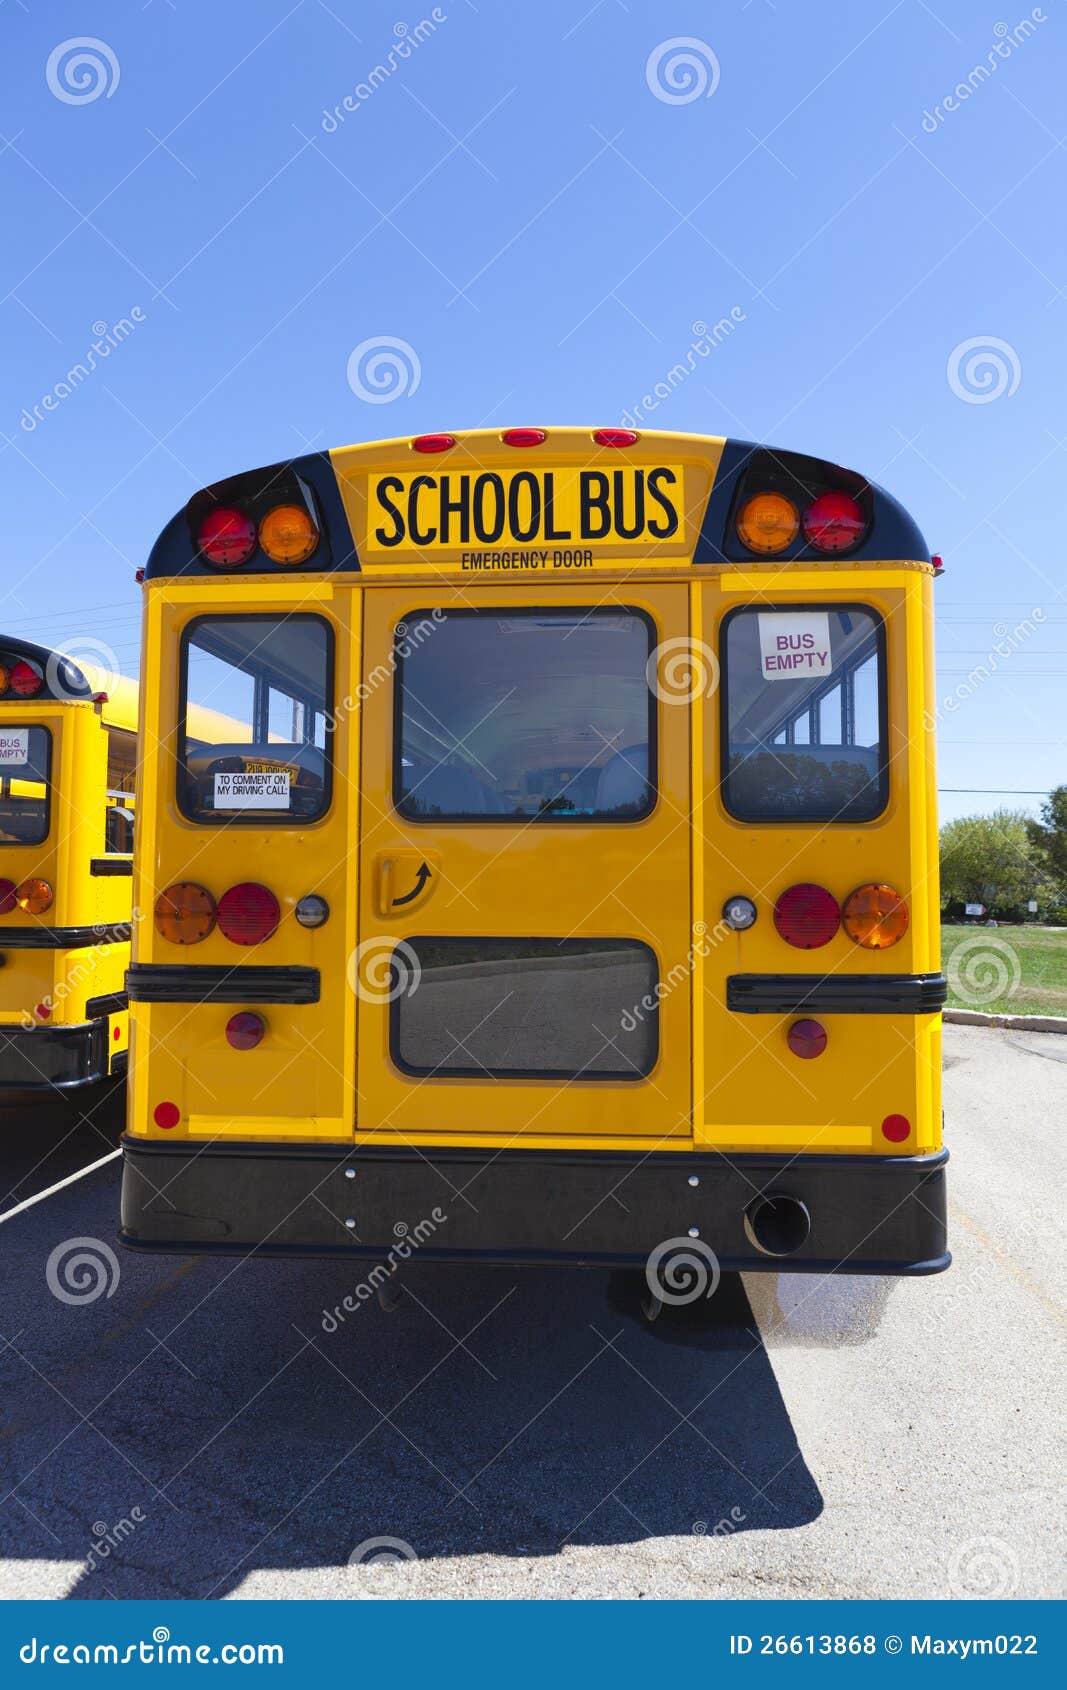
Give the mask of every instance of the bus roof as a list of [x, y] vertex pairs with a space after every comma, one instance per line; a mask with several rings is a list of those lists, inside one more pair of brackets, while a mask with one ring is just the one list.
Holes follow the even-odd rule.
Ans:
[[10, 668], [19, 662], [27, 663], [41, 674], [43, 684], [30, 695], [12, 692], [3, 695], [3, 703], [46, 702], [68, 704], [99, 703], [102, 720], [110, 725], [135, 731], [138, 725], [139, 689], [136, 681], [109, 672], [91, 663], [84, 663], [55, 648], [0, 633], [0, 665]]

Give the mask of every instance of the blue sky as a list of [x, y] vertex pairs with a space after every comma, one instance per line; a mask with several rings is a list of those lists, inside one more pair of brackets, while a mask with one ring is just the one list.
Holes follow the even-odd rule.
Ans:
[[[698, 326], [735, 314], [733, 329], [648, 418], [649, 426], [739, 435], [835, 459], [883, 482], [913, 511], [947, 569], [937, 587], [939, 671], [942, 788], [1046, 789], [1067, 778], [1061, 722], [1067, 662], [1067, 585], [1059, 494], [1066, 466], [1067, 153], [1061, 143], [1067, 26], [1062, 0], [993, 9], [970, 0], [701, 4], [489, 0], [346, 5], [343, 0], [133, 0], [108, 6], [4, 0], [6, 86], [0, 176], [8, 235], [0, 258], [5, 367], [1, 627], [52, 642], [104, 641], [134, 670], [139, 606], [133, 575], [161, 526], [197, 486], [297, 451], [431, 429], [546, 421], [612, 423], [687, 356]], [[386, 336], [408, 343], [397, 396], [372, 404], [347, 379], [353, 349]], [[126, 319], [105, 359], [65, 397], [42, 404], [102, 333]], [[1040, 799], [942, 793], [944, 817]]]

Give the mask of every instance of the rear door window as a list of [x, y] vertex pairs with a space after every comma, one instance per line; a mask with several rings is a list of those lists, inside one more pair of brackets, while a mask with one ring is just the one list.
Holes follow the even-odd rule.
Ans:
[[45, 727], [4, 723], [0, 728], [0, 844], [41, 844], [47, 836], [49, 828], [49, 769], [51, 753], [51, 734]]
[[201, 822], [275, 825], [315, 819], [327, 811], [331, 789], [331, 742], [332, 632], [324, 618], [303, 614], [200, 617], [185, 630], [181, 646], [181, 718], [177, 797], [184, 815]]
[[728, 614], [723, 623], [723, 797], [727, 811], [747, 821], [867, 821], [883, 813], [888, 797], [885, 648], [882, 619], [860, 606], [747, 607]]
[[412, 819], [545, 823], [635, 821], [650, 813], [655, 799], [655, 699], [646, 674], [655, 639], [652, 619], [637, 609], [580, 608], [563, 610], [416, 611], [396, 629], [394, 656], [397, 708], [395, 799], [399, 813]]

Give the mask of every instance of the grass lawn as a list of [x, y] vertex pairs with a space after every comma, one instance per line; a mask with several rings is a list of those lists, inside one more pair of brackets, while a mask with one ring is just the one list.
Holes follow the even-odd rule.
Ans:
[[949, 982], [948, 1006], [974, 1009], [989, 1013], [1067, 1015], [1067, 928], [1049, 929], [1026, 926], [1003, 926], [993, 928], [946, 925], [942, 929], [942, 965]]

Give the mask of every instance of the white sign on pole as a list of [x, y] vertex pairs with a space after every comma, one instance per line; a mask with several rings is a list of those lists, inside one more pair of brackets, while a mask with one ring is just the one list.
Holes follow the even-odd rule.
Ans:
[[800, 676], [817, 679], [828, 676], [832, 667], [829, 619], [829, 612], [783, 612], [758, 614], [761, 669], [764, 680], [785, 680]]
[[965, 914], [969, 916], [983, 916], [986, 912], [986, 907], [983, 903], [967, 903], [965, 906]]
[[1027, 905], [1028, 914], [1036, 914], [1038, 911], [1038, 903], [1036, 899], [1029, 899]]

